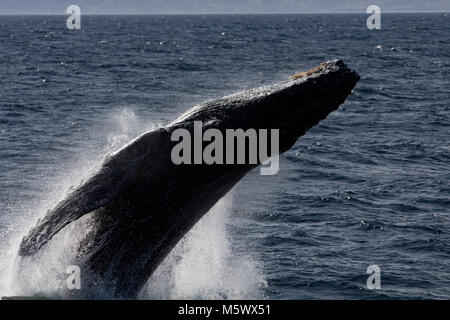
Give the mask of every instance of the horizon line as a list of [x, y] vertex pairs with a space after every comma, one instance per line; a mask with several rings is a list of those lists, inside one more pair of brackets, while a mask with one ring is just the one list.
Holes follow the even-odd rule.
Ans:
[[[313, 11], [309, 12], [241, 12], [188, 12], [184, 13], [178, 12], [171, 12], [149, 13], [82, 13], [83, 16], [139, 16], [162, 15], [296, 15], [319, 14], [335, 15], [344, 14], [369, 14], [364, 11], [340, 11], [336, 12], [318, 11]], [[1, 13], [0, 16], [67, 16], [70, 14], [64, 13]], [[435, 10], [413, 11], [397, 11], [382, 11], [381, 14], [388, 13], [406, 14], [421, 13], [450, 13], [450, 10]]]

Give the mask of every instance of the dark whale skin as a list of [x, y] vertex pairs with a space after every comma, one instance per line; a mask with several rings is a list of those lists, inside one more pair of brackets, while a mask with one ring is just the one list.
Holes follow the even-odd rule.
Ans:
[[294, 76], [290, 80], [272, 85], [242, 92], [196, 106], [167, 126], [144, 134], [114, 154], [108, 156], [99, 170], [93, 174], [89, 180], [74, 190], [54, 208], [48, 211], [46, 215], [23, 239], [19, 249], [19, 256], [29, 256], [34, 254], [65, 226], [89, 213], [88, 223], [91, 227], [85, 238], [79, 243], [77, 255], [81, 269], [92, 274], [119, 298], [135, 298], [142, 287], [164, 258], [194, 224], [248, 172], [257, 165], [244, 164], [226, 165], [188, 164], [174, 165], [171, 159], [171, 151], [176, 142], [171, 141], [171, 133], [178, 128], [184, 128], [193, 133], [193, 121], [203, 121], [203, 131], [214, 127], [224, 133], [226, 129], [279, 129], [280, 153], [289, 150], [297, 139], [342, 104], [359, 80], [359, 75], [338, 59], [324, 63], [307, 72]]

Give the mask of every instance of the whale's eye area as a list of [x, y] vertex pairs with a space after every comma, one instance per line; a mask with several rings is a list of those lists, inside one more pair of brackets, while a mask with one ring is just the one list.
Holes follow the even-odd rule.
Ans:
[[294, 80], [302, 77], [306, 77], [324, 70], [327, 65], [327, 63], [326, 62], [322, 62], [320, 65], [313, 68], [307, 71], [297, 73], [289, 77], [289, 79]]

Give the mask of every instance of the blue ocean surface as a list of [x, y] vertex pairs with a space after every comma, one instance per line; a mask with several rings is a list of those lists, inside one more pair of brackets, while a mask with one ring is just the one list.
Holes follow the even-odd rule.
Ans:
[[[53, 292], [42, 268], [37, 268], [23, 279], [13, 275], [18, 243], [37, 219], [64, 197], [70, 186], [77, 185], [111, 152], [118, 149], [142, 133], [166, 124], [197, 103], [249, 88], [284, 80], [296, 72], [307, 70], [326, 60], [339, 58], [360, 74], [361, 80], [343, 106], [298, 140], [293, 148], [281, 156], [279, 173], [274, 176], [261, 176], [258, 169], [250, 172], [180, 243], [152, 277], [139, 297], [145, 299], [204, 298], [328, 299], [450, 299], [450, 18], [447, 13], [429, 14], [383, 14], [381, 30], [369, 30], [366, 25], [367, 14], [317, 15], [218, 15], [82, 16], [81, 30], [67, 30], [65, 16], [0, 16], [0, 295], [44, 293]], [[380, 267], [381, 290], [368, 290], [366, 269], [373, 264]], [[43, 266], [61, 258], [63, 253], [55, 249]]]

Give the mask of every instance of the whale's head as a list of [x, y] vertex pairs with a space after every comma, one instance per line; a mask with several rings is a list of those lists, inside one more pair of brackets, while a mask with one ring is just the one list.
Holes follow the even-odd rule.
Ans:
[[[289, 149], [294, 144], [298, 137], [304, 135], [309, 129], [317, 124], [344, 103], [346, 99], [351, 93], [356, 84], [360, 78], [356, 72], [348, 68], [341, 59], [322, 63], [318, 66], [307, 71], [298, 73], [290, 77], [290, 81], [286, 82], [280, 89], [269, 97], [267, 106], [271, 109], [272, 121], [276, 121], [280, 130], [280, 151], [283, 152]], [[274, 103], [275, 99], [279, 103]], [[274, 105], [278, 104], [278, 108]]]
[[278, 129], [280, 137], [280, 152], [285, 152], [294, 144], [298, 137], [303, 135], [312, 127], [341, 105], [350, 94], [360, 78], [356, 72], [348, 68], [341, 59], [325, 62], [308, 71], [295, 74], [285, 81], [271, 85], [245, 91], [208, 102], [190, 110], [175, 121], [172, 125], [183, 125], [197, 121], [201, 121], [209, 126], [221, 129], [227, 128], [234, 129]]

